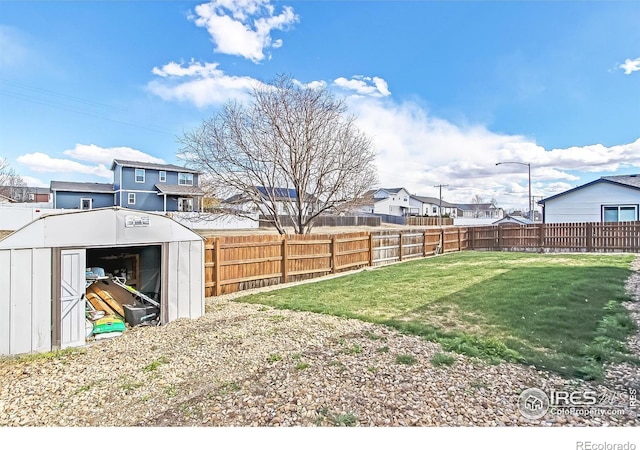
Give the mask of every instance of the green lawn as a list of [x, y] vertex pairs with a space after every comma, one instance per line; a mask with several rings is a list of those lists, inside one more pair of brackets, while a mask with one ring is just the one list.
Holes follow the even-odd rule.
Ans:
[[504, 360], [521, 362], [554, 371], [562, 375], [598, 380], [602, 376], [603, 363], [626, 360], [638, 363], [628, 352], [624, 344], [625, 338], [635, 330], [635, 324], [621, 303], [627, 299], [623, 285], [630, 274], [631, 255], [557, 254], [538, 254], [495, 252], [461, 252], [389, 266], [332, 279], [239, 298], [237, 301], [264, 304], [279, 308], [324, 313], [382, 324], [441, 343], [444, 349], [482, 358], [495, 362]]

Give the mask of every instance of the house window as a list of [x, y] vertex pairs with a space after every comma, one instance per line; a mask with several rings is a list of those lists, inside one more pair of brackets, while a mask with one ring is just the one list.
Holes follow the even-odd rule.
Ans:
[[138, 183], [144, 183], [145, 181], [145, 169], [135, 169], [135, 182]]
[[437, 212], [437, 207], [435, 206], [433, 206], [432, 210], [433, 214], [436, 214]]
[[637, 211], [638, 209], [637, 205], [618, 205], [614, 206], [602, 206], [603, 212], [602, 211], [603, 222], [615, 222], [632, 221], [636, 221], [638, 217]]
[[136, 194], [134, 193], [128, 193], [128, 204], [132, 205], [136, 203]]
[[90, 198], [81, 198], [80, 201], [80, 209], [83, 210], [88, 210], [92, 209], [92, 199]]
[[193, 184], [193, 174], [187, 173], [179, 173], [178, 178], [178, 184], [181, 185], [185, 185], [192, 186]]
[[159, 182], [166, 182], [166, 171], [160, 171], [159, 174]]

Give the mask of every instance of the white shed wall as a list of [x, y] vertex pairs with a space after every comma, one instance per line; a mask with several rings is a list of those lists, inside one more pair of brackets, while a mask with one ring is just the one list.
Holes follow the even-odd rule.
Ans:
[[618, 205], [627, 204], [636, 205], [640, 204], [640, 190], [625, 187], [604, 182], [600, 182], [585, 187], [545, 202], [545, 223], [565, 223], [598, 222], [602, 220], [601, 211], [603, 205]]
[[204, 254], [202, 242], [170, 242], [168, 246], [167, 289], [168, 322], [172, 321], [178, 318], [194, 318], [204, 315]]
[[51, 350], [51, 321], [52, 303], [51, 266], [52, 258], [50, 249], [22, 249], [0, 251], [0, 355], [47, 351]]

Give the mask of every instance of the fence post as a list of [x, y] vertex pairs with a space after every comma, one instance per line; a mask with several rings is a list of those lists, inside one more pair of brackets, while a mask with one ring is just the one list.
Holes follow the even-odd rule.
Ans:
[[220, 265], [220, 255], [221, 251], [220, 244], [220, 238], [215, 236], [214, 241], [214, 284], [215, 282], [214, 291], [214, 295], [218, 297], [221, 293]]
[[498, 240], [497, 238], [498, 248], [500, 250], [502, 250], [503, 244], [503, 229], [502, 227], [498, 225], [497, 228]]
[[426, 228], [423, 232], [423, 257], [426, 257], [427, 253], [426, 247], [427, 245], [427, 233]]
[[336, 239], [335, 235], [332, 235], [330, 247], [331, 259], [331, 273], [334, 274], [336, 273], [336, 266], [335, 262], [336, 252]]
[[458, 251], [462, 251], [461, 239], [460, 228], [461, 227], [457, 227], [458, 246]]
[[440, 254], [444, 254], [444, 248], [445, 244], [444, 239], [444, 230], [441, 226], [440, 231], [440, 239], [439, 248], [437, 252], [438, 253]]
[[373, 239], [373, 234], [370, 232], [368, 233], [369, 237], [369, 266], [372, 267], [373, 265], [374, 256]]
[[399, 261], [402, 261], [403, 259], [403, 253], [402, 238], [403, 236], [401, 231], [399, 231]]
[[285, 234], [282, 239], [282, 264], [281, 268], [282, 276], [282, 283], [288, 283], [288, 253], [289, 247], [288, 249], [287, 235]]
[[544, 247], [544, 243], [545, 225], [543, 224], [539, 224], [538, 229], [538, 247], [539, 247], [541, 251]]
[[587, 252], [592, 252], [593, 250], [593, 224], [591, 223], [587, 223], [586, 226], [586, 244], [585, 242]]
[[468, 237], [470, 236], [470, 244], [469, 242], [470, 248], [471, 250], [475, 250], [475, 227], [471, 226], [469, 227], [467, 227]]

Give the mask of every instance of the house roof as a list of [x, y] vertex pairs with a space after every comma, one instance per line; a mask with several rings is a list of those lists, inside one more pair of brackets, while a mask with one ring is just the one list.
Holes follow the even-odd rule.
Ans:
[[411, 198], [415, 199], [423, 203], [426, 203], [436, 205], [442, 205], [442, 207], [449, 208], [456, 208], [456, 205], [447, 202], [443, 200], [440, 204], [440, 198], [431, 197], [419, 196], [415, 195], [411, 195]]
[[118, 165], [125, 167], [129, 167], [145, 169], [151, 169], [169, 171], [174, 171], [178, 172], [199, 174], [200, 172], [196, 170], [191, 169], [184, 167], [171, 164], [162, 164], [146, 162], [140, 162], [117, 159], [112, 161], [111, 170], [114, 170], [115, 166]]
[[204, 192], [199, 187], [195, 186], [173, 185], [167, 185], [163, 183], [158, 183], [160, 184], [155, 184], [155, 188], [162, 194], [171, 195], [199, 196], [203, 196]]
[[470, 204], [457, 204], [454, 206], [461, 210], [474, 211], [483, 211], [495, 209], [499, 209], [496, 206], [491, 203], [479, 203], [475, 204], [474, 203]]
[[405, 188], [401, 187], [399, 188], [381, 188], [374, 191], [374, 193], [379, 191], [383, 191], [387, 192], [391, 194], [396, 194]]
[[50, 188], [44, 187], [27, 187], [27, 192], [33, 194], [49, 194], [50, 192]]
[[114, 193], [114, 188], [113, 184], [105, 183], [79, 182], [51, 181], [50, 186], [51, 191], [65, 191], [76, 192], [99, 193]]
[[[297, 198], [297, 194], [295, 189], [287, 188], [266, 188], [262, 186], [256, 186], [255, 188], [263, 198], [268, 199], [270, 191], [275, 201], [290, 201]], [[223, 201], [226, 203], [242, 203], [249, 200], [246, 194], [242, 193], [231, 196]], [[315, 197], [308, 193], [306, 201], [311, 202], [315, 201]]]
[[545, 202], [584, 188], [599, 183], [609, 183], [627, 188], [640, 189], [640, 174], [631, 174], [629, 175], [609, 176], [605, 176], [587, 183], [543, 199], [537, 202], [539, 204], [543, 206]]
[[529, 224], [533, 224], [536, 223], [529, 219], [524, 217], [508, 215], [492, 223], [492, 225], [500, 224], [505, 223], [510, 223], [517, 222], [525, 225]]

